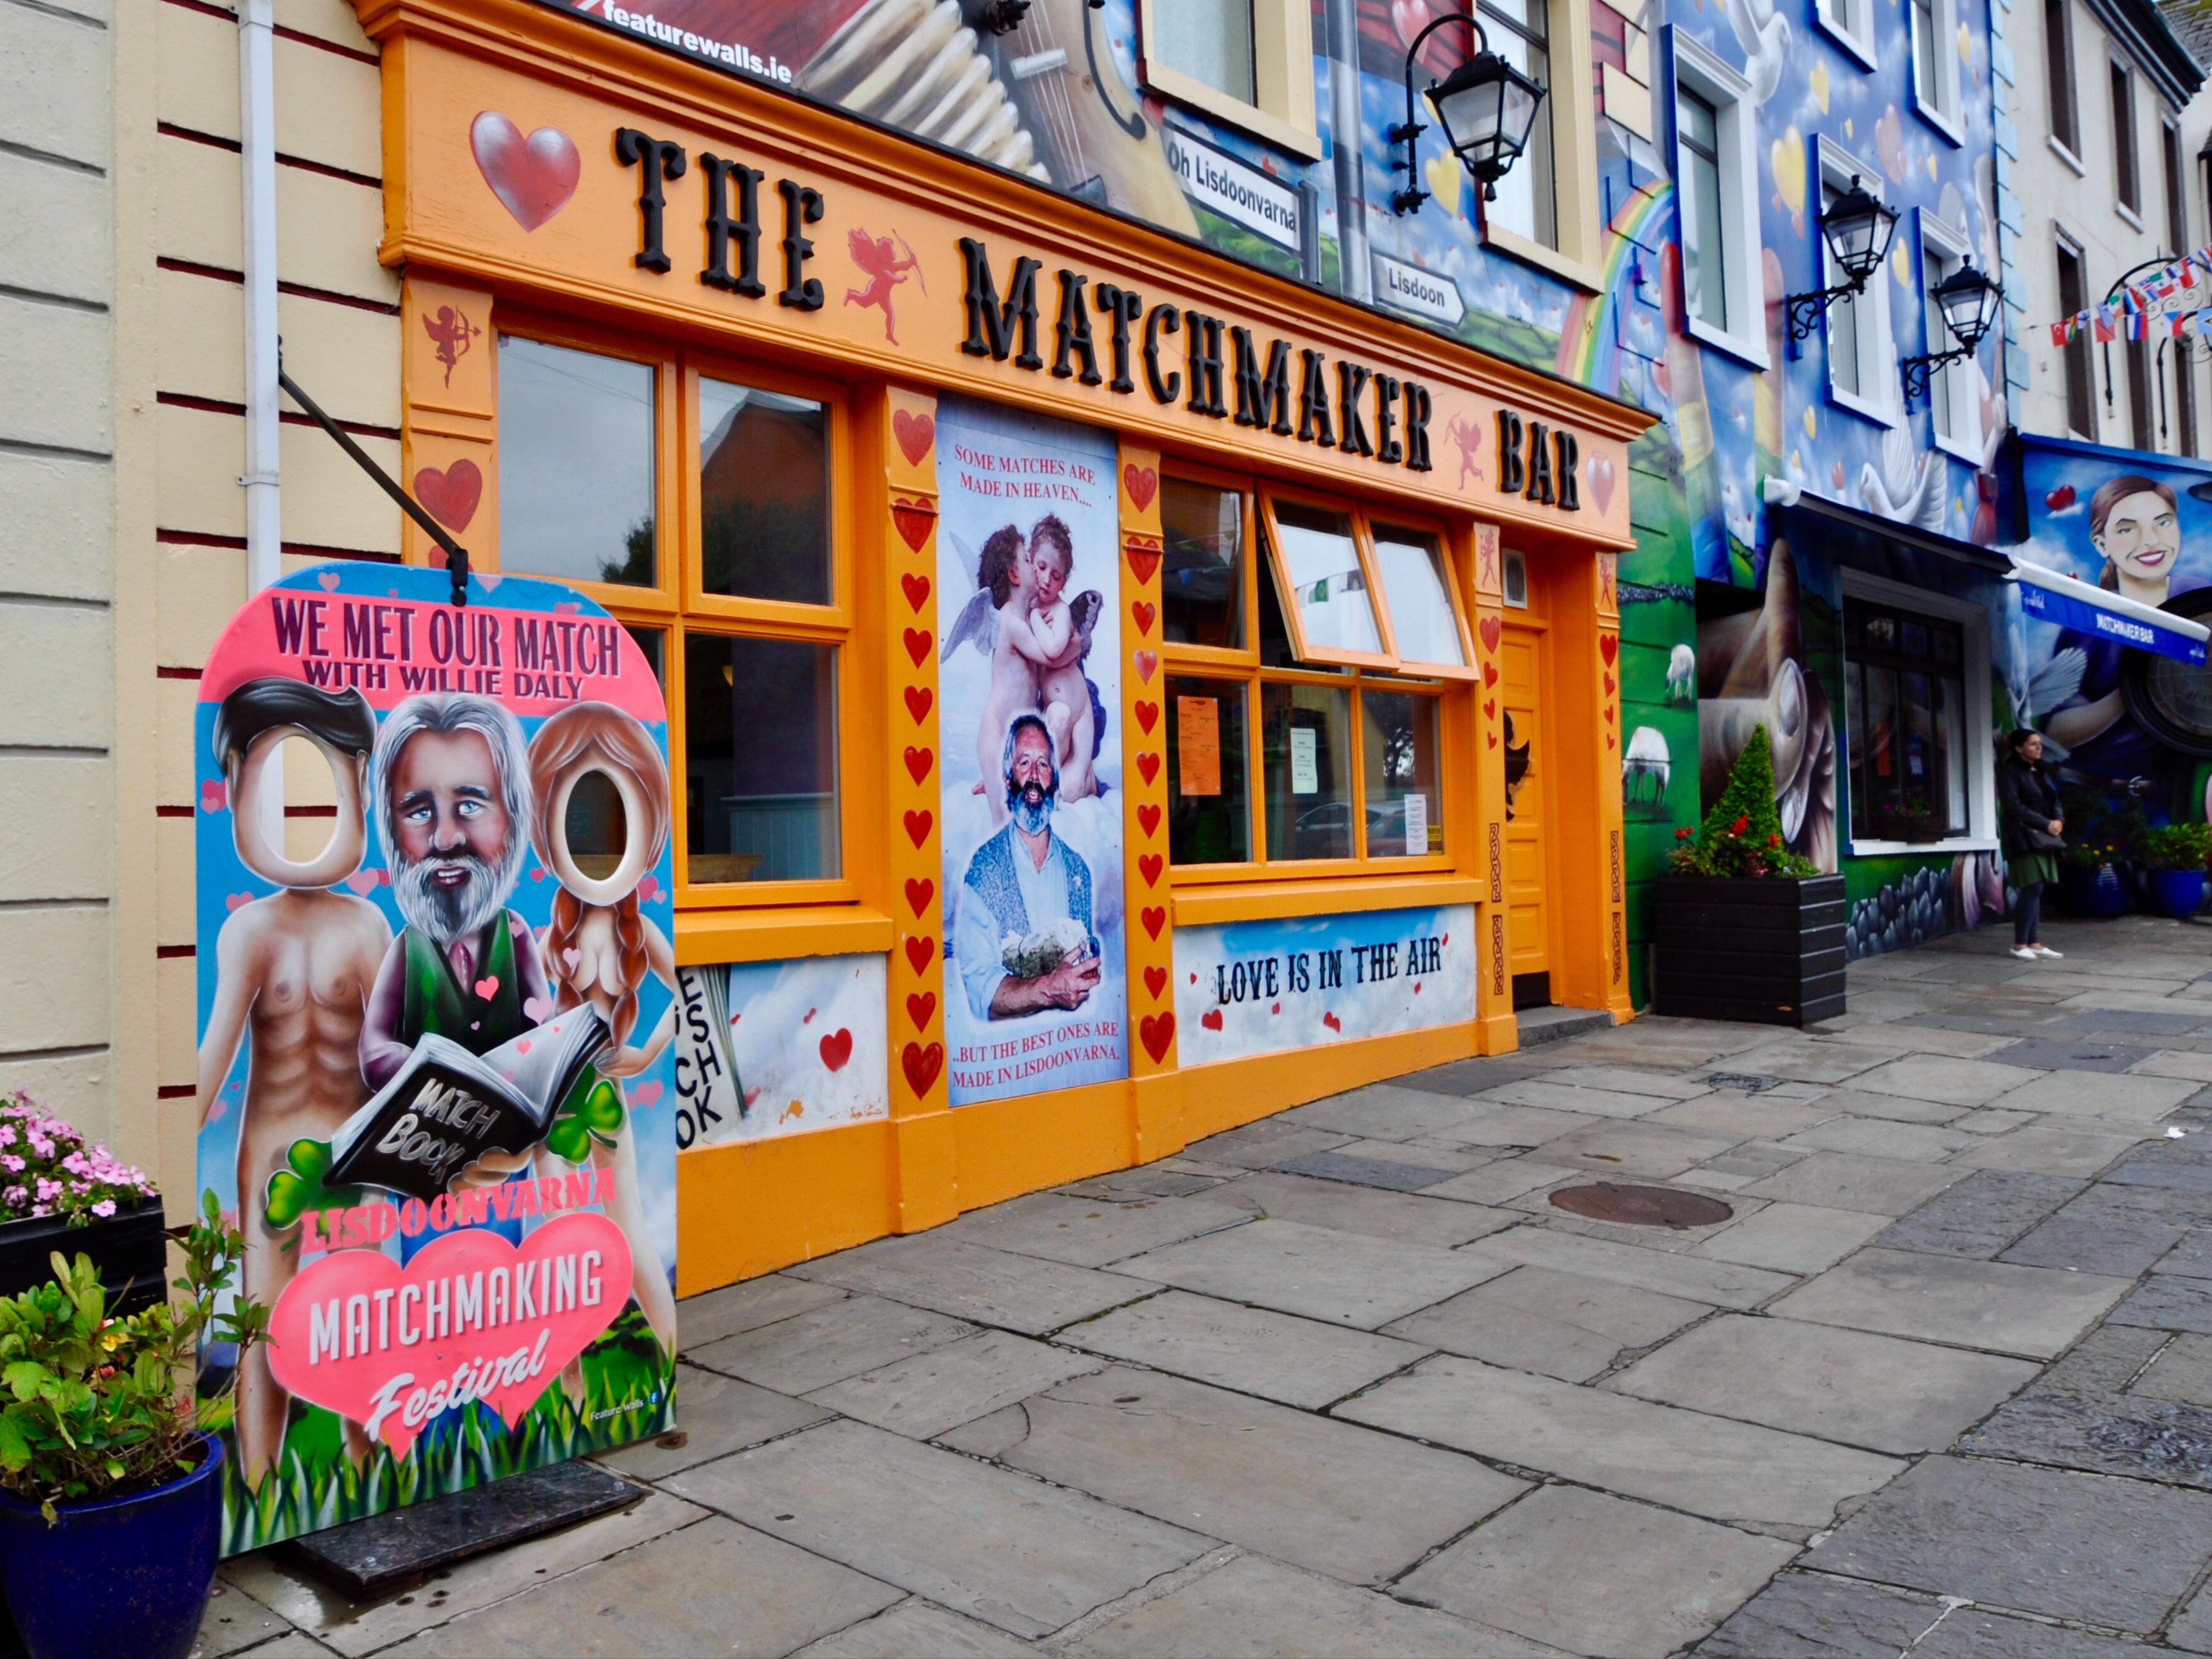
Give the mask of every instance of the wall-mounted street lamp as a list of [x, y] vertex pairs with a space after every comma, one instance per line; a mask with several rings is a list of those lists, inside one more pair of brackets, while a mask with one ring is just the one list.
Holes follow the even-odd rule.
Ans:
[[1898, 216], [1862, 187], [1858, 175], [1853, 175], [1849, 190], [1832, 202], [1820, 217], [1820, 228], [1829, 253], [1847, 280], [1841, 284], [1809, 293], [1786, 296], [1790, 357], [1797, 357], [1799, 343], [1811, 335], [1828, 306], [1838, 297], [1863, 294], [1869, 278], [1887, 258]]
[[1405, 146], [1405, 158], [1392, 166], [1405, 170], [1407, 183], [1390, 198], [1394, 215], [1414, 211], [1431, 194], [1421, 187], [1417, 156], [1418, 137], [1426, 127], [1417, 117], [1413, 78], [1419, 47], [1438, 27], [1456, 22], [1474, 30], [1480, 48], [1477, 55], [1428, 87], [1425, 95], [1439, 118], [1449, 146], [1482, 190], [1483, 200], [1495, 199], [1497, 184], [1524, 152], [1545, 88], [1488, 48], [1486, 32], [1473, 16], [1452, 12], [1436, 18], [1420, 31], [1408, 48], [1405, 76], [1407, 119], [1387, 129], [1387, 142]]
[[1934, 370], [1949, 362], [1972, 357], [1995, 322], [2002, 300], [2001, 288], [1966, 262], [1936, 287], [1931, 296], [1958, 345], [1955, 349], [1905, 358], [1900, 361], [1904, 400], [1908, 408], [1917, 398], [1927, 396]]

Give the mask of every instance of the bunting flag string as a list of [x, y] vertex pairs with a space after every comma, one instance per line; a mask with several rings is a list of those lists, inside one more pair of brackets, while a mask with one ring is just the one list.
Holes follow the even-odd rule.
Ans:
[[2212, 246], [2182, 257], [2159, 271], [2123, 286], [2115, 296], [2049, 325], [2052, 344], [2062, 348], [2086, 334], [2099, 343], [2191, 337], [2212, 338], [2212, 291], [2202, 296], [2209, 302], [2200, 307], [2176, 309], [2172, 302], [2184, 296], [2196, 296], [2200, 285], [2198, 271], [2212, 275]]

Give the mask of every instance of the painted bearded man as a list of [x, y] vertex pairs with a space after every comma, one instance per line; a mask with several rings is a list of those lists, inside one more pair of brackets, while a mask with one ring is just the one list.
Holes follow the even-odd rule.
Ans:
[[964, 992], [977, 1019], [1009, 1019], [1050, 1009], [1072, 1010], [1083, 1005], [1100, 982], [1100, 961], [1092, 922], [1091, 875], [1085, 860], [1051, 831], [1051, 820], [1060, 786], [1053, 737], [1040, 715], [1026, 711], [1011, 721], [1000, 763], [1010, 821], [981, 844], [966, 868], [959, 902], [955, 948]]
[[361, 1040], [361, 1069], [372, 1089], [380, 1089], [398, 1070], [422, 1035], [434, 1031], [481, 1055], [535, 1026], [553, 1004], [536, 941], [522, 918], [505, 907], [527, 856], [531, 807], [527, 748], [518, 723], [507, 710], [488, 698], [462, 694], [434, 694], [405, 700], [383, 723], [374, 750], [373, 801], [390, 859], [392, 895], [406, 924], [386, 953], [377, 977]]

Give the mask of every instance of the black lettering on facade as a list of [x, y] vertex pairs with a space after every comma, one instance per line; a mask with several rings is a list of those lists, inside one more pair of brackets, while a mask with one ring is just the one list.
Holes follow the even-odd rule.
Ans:
[[1011, 352], [1018, 367], [1034, 369], [1043, 366], [1036, 350], [1036, 278], [1042, 268], [1040, 262], [1025, 255], [1017, 259], [1006, 300], [1000, 302], [991, 271], [986, 246], [973, 238], [962, 238], [959, 245], [964, 261], [967, 333], [961, 348], [966, 354], [1006, 361]]
[[[736, 162], [702, 152], [698, 161], [707, 185], [706, 262], [698, 277], [702, 284], [750, 298], [761, 298], [767, 291], [758, 275], [759, 229], [757, 189], [765, 174]], [[734, 274], [729, 268], [730, 252], [734, 244], [738, 263]], [[730, 213], [731, 185], [736, 185], [737, 212]]]
[[1395, 434], [1398, 399], [1401, 383], [1395, 378], [1377, 371], [1374, 375], [1376, 425], [1375, 436], [1376, 458], [1385, 464], [1398, 464], [1403, 458], [1403, 446]]
[[1580, 510], [1578, 485], [1579, 451], [1578, 439], [1570, 432], [1558, 430], [1553, 436], [1555, 458], [1554, 481], [1558, 506], [1565, 510]]
[[682, 178], [687, 168], [684, 148], [673, 142], [655, 139], [636, 128], [618, 129], [615, 143], [617, 160], [623, 167], [640, 166], [641, 178], [638, 202], [641, 222], [640, 250], [632, 259], [635, 266], [664, 275], [671, 269], [671, 261], [663, 247], [664, 181]]
[[1523, 494], [1523, 499], [1546, 505], [1554, 504], [1555, 497], [1552, 466], [1553, 454], [1547, 429], [1541, 423], [1529, 422], [1528, 428], [1528, 480]]
[[1135, 389], [1130, 373], [1130, 328], [1144, 310], [1140, 295], [1112, 284], [1100, 283], [1094, 285], [1093, 293], [1097, 309], [1111, 318], [1110, 343], [1113, 375], [1108, 384], [1110, 390], [1127, 395]]
[[1181, 327], [1181, 313], [1176, 306], [1164, 303], [1154, 307], [1146, 314], [1144, 330], [1142, 353], [1147, 387], [1152, 396], [1160, 404], [1171, 404], [1178, 398], [1183, 378], [1179, 371], [1169, 371], [1164, 375], [1159, 363], [1159, 336], [1162, 332], [1174, 333]]
[[1297, 436], [1301, 441], [1316, 442], [1326, 448], [1334, 447], [1335, 437], [1324, 369], [1326, 360], [1323, 354], [1306, 348], [1301, 351], [1302, 362], [1299, 423]]
[[1338, 448], [1341, 452], [1368, 456], [1374, 453], [1358, 402], [1371, 372], [1358, 365], [1340, 359], [1337, 364], [1339, 390], [1338, 417], [1342, 433]]
[[1224, 400], [1223, 322], [1219, 318], [1188, 311], [1184, 315], [1187, 355], [1190, 381], [1187, 410], [1216, 418], [1225, 418], [1229, 412]]
[[806, 311], [818, 310], [823, 303], [823, 288], [819, 279], [802, 277], [803, 263], [813, 256], [814, 243], [802, 234], [802, 226], [819, 222], [824, 215], [824, 199], [817, 191], [790, 180], [779, 180], [777, 187], [783, 199], [785, 230], [781, 244], [784, 257], [785, 285], [777, 296], [779, 304]]
[[1269, 430], [1285, 436], [1292, 432], [1289, 379], [1290, 345], [1280, 339], [1271, 341], [1266, 365], [1262, 369], [1250, 331], [1241, 326], [1231, 330], [1237, 391], [1237, 407], [1234, 418], [1237, 424]]
[[1059, 307], [1055, 326], [1056, 357], [1051, 371], [1055, 377], [1066, 378], [1079, 376], [1071, 358], [1080, 360], [1079, 382], [1089, 387], [1102, 384], [1084, 294], [1087, 278], [1064, 268], [1057, 273], [1060, 290]]
[[1423, 473], [1432, 469], [1427, 428], [1432, 414], [1431, 398], [1427, 387], [1409, 381], [1403, 385], [1406, 468]]
[[1520, 416], [1502, 408], [1498, 414], [1498, 488], [1500, 493], [1520, 493], [1527, 483], [1527, 471], [1522, 448], [1525, 430]]

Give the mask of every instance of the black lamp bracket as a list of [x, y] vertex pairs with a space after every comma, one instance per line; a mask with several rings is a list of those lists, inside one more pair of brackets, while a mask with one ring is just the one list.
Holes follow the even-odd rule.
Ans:
[[1902, 359], [1900, 363], [1904, 402], [1908, 409], [1917, 400], [1927, 396], [1935, 371], [1946, 363], [1974, 357], [1978, 344], [1974, 346], [1962, 345], [1943, 352], [1922, 355]]
[[452, 604], [465, 607], [470, 564], [468, 552], [322, 409], [289, 376], [283, 368], [281, 339], [278, 352], [278, 384], [413, 521], [445, 552], [452, 585]]
[[[1406, 120], [1386, 129], [1385, 141], [1392, 146], [1404, 144], [1407, 152], [1402, 161], [1393, 158], [1391, 168], [1407, 173], [1407, 187], [1394, 192], [1390, 199], [1393, 214], [1401, 216], [1416, 210], [1431, 194], [1421, 187], [1418, 163], [1418, 138], [1427, 127], [1418, 118], [1413, 81], [1419, 48], [1437, 28], [1458, 22], [1474, 30], [1480, 52], [1488, 52], [1487, 34], [1477, 19], [1468, 14], [1453, 12], [1439, 15], [1421, 29], [1407, 48], [1405, 76]], [[1494, 186], [1489, 186], [1485, 194], [1494, 194]]]
[[1814, 333], [1828, 307], [1838, 298], [1863, 293], [1868, 284], [1865, 278], [1805, 294], [1789, 296], [1786, 300], [1788, 320], [1788, 355], [1792, 360], [1800, 356], [1799, 345]]

